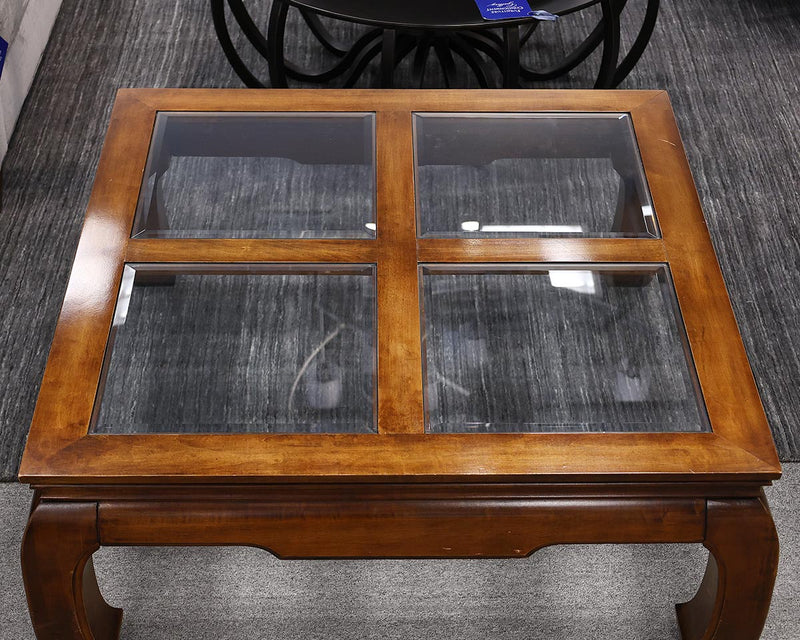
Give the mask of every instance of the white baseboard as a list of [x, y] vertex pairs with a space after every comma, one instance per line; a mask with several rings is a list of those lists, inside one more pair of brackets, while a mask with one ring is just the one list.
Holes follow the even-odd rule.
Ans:
[[7, 56], [0, 80], [0, 167], [5, 156], [12, 133], [26, 96], [30, 88], [60, 7], [62, 0], [38, 0], [28, 3], [16, 34], [9, 44]]

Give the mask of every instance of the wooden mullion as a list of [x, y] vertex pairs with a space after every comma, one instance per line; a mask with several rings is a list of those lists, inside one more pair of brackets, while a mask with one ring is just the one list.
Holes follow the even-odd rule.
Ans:
[[419, 262], [463, 262], [468, 263], [527, 262], [666, 262], [666, 253], [663, 242], [657, 239], [616, 239], [568, 238], [510, 238], [506, 239], [419, 239], [418, 244]]
[[378, 370], [378, 429], [383, 434], [424, 433], [424, 418], [422, 400], [422, 357], [421, 353], [416, 243], [415, 207], [413, 184], [413, 146], [410, 111], [377, 112], [376, 121], [377, 143], [377, 229], [380, 251], [377, 262]]
[[376, 262], [378, 251], [377, 241], [371, 240], [339, 240], [321, 239], [317, 240], [269, 239], [159, 239], [133, 239], [128, 242], [125, 258], [127, 262], [163, 262], [167, 263], [186, 262], [229, 262], [233, 263], [252, 262], [369, 263]]

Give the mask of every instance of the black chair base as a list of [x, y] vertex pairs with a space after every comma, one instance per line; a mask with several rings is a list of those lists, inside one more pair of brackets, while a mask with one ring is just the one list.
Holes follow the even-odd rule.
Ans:
[[[599, 4], [602, 12], [598, 23], [584, 40], [558, 64], [546, 69], [533, 69], [520, 64], [520, 51], [535, 34], [540, 21], [490, 23], [456, 25], [449, 28], [416, 26], [412, 28], [391, 23], [377, 24], [365, 21], [371, 27], [351, 44], [339, 43], [330, 33], [320, 19], [321, 14], [294, 0], [273, 0], [266, 37], [258, 28], [241, 0], [210, 0], [213, 20], [217, 36], [229, 63], [246, 86], [253, 88], [288, 87], [290, 81], [315, 84], [334, 84], [347, 88], [355, 85], [373, 60], [380, 57], [379, 87], [394, 88], [396, 67], [412, 53], [411, 86], [422, 87], [428, 62], [433, 57], [438, 61], [447, 89], [456, 81], [456, 58], [468, 68], [481, 88], [495, 86], [495, 78], [501, 78], [500, 85], [505, 88], [518, 88], [521, 80], [532, 82], [552, 80], [571, 72], [602, 46], [602, 56], [594, 88], [608, 89], [617, 87], [633, 69], [645, 50], [655, 27], [660, 0], [648, 0], [642, 25], [629, 51], [620, 62], [620, 16], [628, 0], [553, 0], [547, 8], [561, 16]], [[287, 16], [292, 7], [297, 10], [314, 38], [338, 59], [331, 67], [321, 72], [309, 72], [286, 60], [284, 52]], [[269, 67], [270, 84], [258, 79], [243, 61], [231, 39], [226, 16], [226, 3], [235, 23]], [[346, 19], [359, 23], [351, 14]]]

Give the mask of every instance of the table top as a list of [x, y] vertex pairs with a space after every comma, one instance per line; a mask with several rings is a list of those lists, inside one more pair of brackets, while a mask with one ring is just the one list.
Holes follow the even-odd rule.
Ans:
[[[369, 0], [291, 0], [291, 4], [338, 19], [379, 26], [388, 26], [410, 29], [470, 29], [497, 26], [505, 26], [531, 21], [530, 17], [502, 20], [487, 20], [482, 17], [479, 9], [474, 0], [439, 0], [435, 2], [410, 2], [406, 0], [384, 0], [380, 3]], [[546, 11], [558, 15], [564, 15], [597, 4], [600, 0], [530, 0], [528, 4], [532, 10]]]
[[667, 96], [664, 92], [512, 91], [121, 90], [117, 99], [19, 476], [32, 484], [324, 481], [734, 481], [767, 483], [781, 471], [704, 221]]

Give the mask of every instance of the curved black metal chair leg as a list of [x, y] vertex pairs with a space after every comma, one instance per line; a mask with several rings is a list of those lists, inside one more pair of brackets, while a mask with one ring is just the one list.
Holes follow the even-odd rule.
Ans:
[[337, 78], [347, 72], [357, 59], [361, 52], [382, 37], [382, 29], [375, 28], [369, 31], [356, 41], [345, 55], [328, 70], [316, 73], [309, 73], [304, 71], [284, 58], [283, 67], [286, 78], [304, 82], [321, 84]]
[[503, 78], [503, 88], [519, 88], [519, 28], [516, 26], [504, 28], [504, 55]]
[[433, 41], [433, 36], [425, 33], [420, 39], [417, 45], [414, 57], [412, 63], [411, 77], [412, 85], [419, 88], [423, 87], [426, 67]]
[[[600, 20], [584, 40], [567, 55], [561, 63], [545, 69], [531, 69], [522, 65], [520, 69], [520, 75], [523, 79], [536, 81], [551, 80], [568, 73], [584, 62], [603, 43], [607, 33], [606, 28], [606, 22], [602, 16]], [[616, 6], [618, 19], [628, 0], [619, 0]]]
[[521, 65], [520, 70], [520, 75], [524, 80], [541, 81], [553, 79], [571, 71], [587, 59], [597, 48], [603, 42], [604, 26], [602, 19], [593, 30], [564, 60], [561, 64], [546, 69], [538, 70], [532, 69]]
[[463, 59], [470, 68], [475, 76], [480, 87], [485, 89], [489, 87], [489, 83], [490, 73], [484, 59], [479, 56], [474, 48], [464, 44], [461, 34], [455, 33], [450, 41], [453, 52]]
[[434, 44], [434, 50], [442, 68], [445, 86], [445, 88], [451, 88], [456, 78], [456, 66], [447, 39], [440, 36], [435, 39]]
[[536, 20], [526, 27], [524, 31], [520, 37], [520, 48], [524, 46], [533, 35], [541, 23], [540, 21]]
[[225, 0], [210, 0], [210, 4], [213, 22], [216, 34], [225, 55], [233, 70], [246, 86], [250, 88], [265, 88], [267, 85], [257, 78], [247, 67], [235, 49], [228, 30], [225, 15]]
[[[351, 66], [349, 74], [345, 80], [344, 84], [344, 88], [350, 88], [354, 86], [370, 62], [382, 52], [383, 48], [383, 43], [379, 38], [379, 41], [361, 51]], [[396, 43], [393, 64], [395, 66], [409, 54], [413, 49], [416, 43], [416, 39], [404, 37], [398, 37]]]
[[351, 70], [344, 83], [344, 88], [352, 88], [361, 76], [369, 63], [382, 52], [382, 42], [378, 41], [371, 46], [364, 49], [358, 56], [352, 65]]
[[608, 89], [613, 88], [614, 78], [617, 68], [620, 44], [620, 13], [617, 9], [615, 0], [601, 0], [603, 15], [602, 23], [604, 32], [603, 41], [603, 52], [599, 72], [593, 88], [597, 89]]
[[627, 76], [635, 66], [643, 54], [650, 40], [656, 24], [659, 8], [659, 0], [648, 0], [642, 27], [629, 51], [617, 68], [612, 83], [612, 88], [616, 88]]
[[265, 58], [268, 56], [268, 50], [269, 46], [267, 40], [258, 28], [241, 0], [228, 0], [229, 5], [232, 13], [247, 39], [260, 55]]
[[267, 58], [271, 84], [275, 88], [288, 88], [284, 54], [284, 43], [286, 20], [289, 8], [288, 0], [273, 0], [269, 18], [267, 42], [268, 46], [268, 53]]
[[396, 69], [404, 59], [413, 51], [414, 51], [419, 41], [419, 37], [405, 34], [398, 32], [395, 59], [394, 63]]
[[394, 76], [397, 33], [395, 29], [384, 29], [382, 38], [381, 59], [381, 78], [380, 80], [382, 88], [393, 88], [394, 84]]
[[343, 43], [337, 41], [322, 23], [319, 16], [315, 13], [307, 9], [298, 8], [300, 14], [306, 24], [313, 35], [322, 46], [330, 52], [337, 56], [342, 57], [346, 55], [348, 51], [347, 46]]
[[504, 66], [504, 54], [501, 40], [497, 43], [493, 38], [487, 37], [488, 32], [484, 33], [480, 33], [471, 31], [459, 31], [459, 35], [463, 38], [467, 45], [487, 55], [497, 67], [501, 74]]
[[417, 44], [419, 41], [419, 37], [405, 34], [398, 32], [394, 64], [396, 69], [401, 63], [410, 53], [416, 49]]
[[[616, 61], [619, 56], [619, 21], [627, 0], [605, 0], [601, 3], [603, 10], [603, 17], [589, 35], [560, 64], [547, 69], [537, 70], [520, 65], [520, 76], [526, 80], [539, 81], [553, 79], [571, 71], [583, 62], [602, 44], [604, 48], [604, 55], [595, 88], [615, 88], [632, 70], [642, 55], [648, 44], [656, 23], [659, 7], [659, 0], [648, 0], [647, 6], [642, 26], [631, 48], [620, 64], [616, 67]], [[610, 77], [612, 60], [616, 68]], [[605, 17], [611, 16], [611, 25]]]

